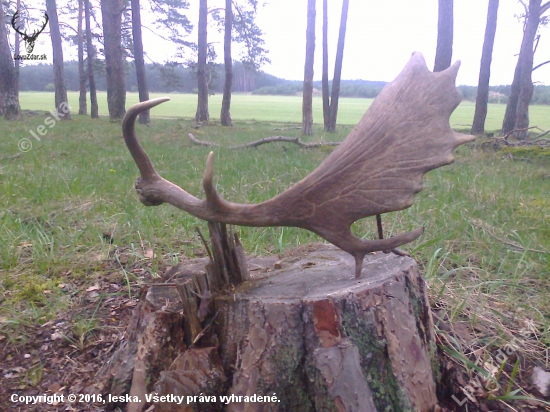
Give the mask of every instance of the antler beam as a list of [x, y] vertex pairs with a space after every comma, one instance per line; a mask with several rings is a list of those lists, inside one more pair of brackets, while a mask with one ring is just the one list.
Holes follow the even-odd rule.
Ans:
[[270, 226], [292, 226], [310, 230], [354, 256], [356, 264], [355, 276], [360, 277], [364, 256], [370, 252], [391, 250], [417, 239], [423, 232], [423, 227], [387, 239], [367, 240], [358, 238], [351, 233], [351, 224], [361, 218], [403, 209], [412, 206], [414, 195], [422, 189], [422, 177], [427, 171], [453, 162], [452, 150], [459, 145], [473, 140], [473, 136], [455, 133], [450, 127], [449, 118], [462, 99], [454, 84], [460, 62], [439, 73], [430, 73], [421, 54], [415, 52], [401, 74], [384, 88], [359, 123], [346, 139], [309, 175], [284, 192], [265, 202], [257, 204], [237, 204], [226, 201], [218, 194], [213, 184], [214, 168], [213, 151], [208, 155], [203, 180], [206, 199], [200, 200], [176, 185], [162, 178], [137, 140], [134, 125], [138, 114], [170, 99], [160, 98], [133, 105], [127, 112], [122, 125], [124, 139], [141, 173], [135, 187], [140, 199], [146, 206], [155, 206], [167, 202], [203, 220], [230, 224], [261, 227]]

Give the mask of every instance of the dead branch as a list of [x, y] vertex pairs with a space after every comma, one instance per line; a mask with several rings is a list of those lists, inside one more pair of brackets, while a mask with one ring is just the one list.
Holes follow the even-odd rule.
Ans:
[[537, 129], [541, 131], [543, 130], [538, 127], [539, 126], [534, 126], [530, 127], [518, 129], [515, 129], [509, 132], [501, 138], [507, 141], [508, 137], [514, 133], [516, 132], [529, 130], [532, 129]]
[[212, 147], [219, 147], [220, 145], [216, 143], [212, 142], [202, 141], [194, 137], [193, 134], [189, 133], [188, 136], [192, 143], [203, 146]]
[[272, 130], [279, 130], [284, 131], [288, 130], [301, 129], [301, 127], [299, 126], [290, 126], [292, 127], [283, 128], [279, 128], [277, 127]]
[[15, 159], [21, 157], [21, 155], [23, 154], [19, 153], [11, 156], [5, 156], [1, 158], [0, 159], [1, 160], [8, 160]]
[[[341, 143], [337, 142], [329, 142], [307, 143], [304, 142], [298, 138], [293, 137], [277, 136], [271, 136], [273, 137], [268, 137], [252, 142], [240, 145], [230, 146], [229, 145], [228, 149], [235, 150], [248, 148], [257, 147], [264, 144], [275, 142], [285, 142], [297, 144], [299, 146], [308, 149], [310, 149], [327, 146], [337, 146]], [[203, 141], [196, 139], [190, 132], [188, 135], [190, 140], [195, 144], [203, 146], [214, 146], [219, 147], [219, 144], [211, 142]]]
[[307, 149], [316, 148], [326, 146], [337, 146], [341, 143], [337, 142], [329, 142], [309, 143], [305, 143], [298, 138], [279, 136], [274, 136], [270, 137], [264, 138], [257, 141], [241, 145], [233, 146], [229, 147], [229, 149], [238, 149], [256, 147], [265, 144], [273, 142], [287, 142], [296, 144]]

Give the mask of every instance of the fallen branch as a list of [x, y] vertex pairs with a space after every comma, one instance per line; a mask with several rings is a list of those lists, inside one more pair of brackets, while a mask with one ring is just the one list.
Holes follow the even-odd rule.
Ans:
[[[310, 149], [327, 146], [337, 146], [341, 143], [337, 142], [329, 142], [309, 143], [305, 143], [298, 138], [293, 137], [277, 136], [271, 136], [273, 137], [268, 137], [249, 143], [238, 145], [228, 147], [228, 149], [234, 150], [248, 148], [257, 147], [264, 144], [275, 142], [285, 142], [297, 144], [299, 146], [308, 149]], [[198, 140], [190, 132], [188, 135], [191, 142], [198, 145], [204, 146], [215, 147], [219, 147], [220, 145], [216, 143]]]
[[21, 157], [22, 154], [21, 153], [17, 153], [17, 154], [10, 156], [5, 156], [1, 158], [0, 159], [1, 160], [8, 160], [15, 159]]
[[512, 134], [516, 132], [522, 131], [526, 131], [532, 129], [537, 129], [541, 131], [543, 130], [538, 127], [539, 126], [534, 126], [530, 127], [518, 129], [515, 129], [509, 132], [501, 138], [503, 139], [507, 142], [507, 138]]
[[279, 130], [283, 131], [297, 129], [301, 129], [301, 127], [299, 126], [290, 126], [292, 127], [283, 128], [279, 128], [277, 127], [272, 130]]
[[220, 145], [216, 143], [204, 141], [197, 139], [192, 135], [194, 134], [189, 133], [188, 136], [192, 143], [203, 146], [212, 147], [219, 147]]

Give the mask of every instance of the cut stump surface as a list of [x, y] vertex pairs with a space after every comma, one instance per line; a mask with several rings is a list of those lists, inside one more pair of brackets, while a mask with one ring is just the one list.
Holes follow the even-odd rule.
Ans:
[[[180, 350], [177, 342], [172, 343], [165, 354], [151, 353], [168, 345], [149, 341], [145, 358], [125, 345], [126, 353], [114, 353], [118, 364], [123, 358], [126, 365], [137, 364], [145, 375], [136, 382], [127, 381], [126, 390], [118, 389], [120, 393], [140, 393], [133, 385], [147, 386], [141, 393], [157, 392], [161, 395], [193, 396], [201, 394], [210, 396], [206, 402], [195, 401], [178, 405], [167, 403], [156, 403], [154, 411], [426, 411], [432, 411], [437, 404], [434, 374], [435, 340], [425, 284], [413, 259], [380, 253], [366, 256], [360, 279], [354, 279], [354, 260], [350, 255], [332, 246], [323, 245], [314, 250], [288, 257], [278, 262], [249, 259], [249, 269], [254, 278], [222, 296], [215, 296], [210, 316], [202, 324], [205, 334], [196, 344]], [[145, 305], [159, 316], [169, 306], [164, 297], [153, 310], [153, 289], [166, 296], [166, 288], [152, 285], [135, 312], [143, 317], [140, 307]], [[102, 380], [109, 383], [104, 389], [108, 394], [113, 388], [113, 365], [106, 364], [100, 373]], [[163, 359], [171, 365], [159, 373], [157, 360], [149, 369], [147, 359]], [[276, 397], [276, 402], [254, 402], [254, 395]], [[145, 344], [141, 331], [130, 331], [127, 336], [137, 337], [140, 346]], [[169, 338], [155, 335], [158, 342], [165, 343]], [[138, 409], [132, 410], [146, 410], [145, 398]], [[166, 333], [173, 333], [173, 326], [166, 329]], [[124, 388], [118, 380], [116, 388]], [[127, 357], [144, 359], [130, 361]], [[137, 376], [126, 371], [126, 376]]]

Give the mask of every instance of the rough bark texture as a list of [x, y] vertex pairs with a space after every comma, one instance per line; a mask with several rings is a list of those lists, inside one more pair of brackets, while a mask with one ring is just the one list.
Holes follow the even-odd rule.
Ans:
[[335, 132], [337, 118], [338, 106], [343, 58], [347, 21], [349, 0], [343, 0], [340, 27], [335, 64], [334, 75], [332, 85], [329, 115], [329, 122], [326, 131], [331, 132]]
[[524, 140], [528, 135], [529, 120], [528, 111], [529, 105], [533, 95], [534, 88], [532, 80], [532, 73], [534, 57], [534, 50], [533, 45], [540, 21], [541, 7], [541, 0], [529, 0], [529, 13], [524, 33], [524, 37], [518, 61], [520, 65], [520, 90], [517, 104], [515, 112], [515, 129], [526, 129], [515, 132], [515, 137]]
[[125, 113], [125, 102], [126, 94], [125, 85], [124, 66], [123, 51], [121, 43], [121, 20], [123, 5], [123, 0], [101, 0], [101, 6], [103, 23], [105, 60], [106, 68], [107, 89], [108, 111], [111, 120], [117, 120], [122, 119]]
[[[15, 34], [14, 51], [15, 56], [19, 56], [20, 54], [20, 46], [21, 38], [20, 40], [20, 35], [16, 30]], [[16, 88], [19, 92], [19, 80], [20, 66], [21, 62], [19, 59], [15, 60], [15, 66]], [[18, 15], [21, 16], [21, 1], [17, 0], [16, 6], [16, 10]]]
[[63, 53], [61, 36], [58, 19], [57, 12], [56, 0], [47, 0], [46, 3], [49, 20], [50, 33], [52, 42], [55, 95], [55, 106], [62, 120], [70, 120], [71, 118], [68, 103], [67, 91], [65, 83]]
[[438, 32], [434, 72], [438, 72], [447, 69], [451, 65], [453, 42], [453, 33], [454, 15], [453, 17], [454, 0], [438, 0]]
[[84, 8], [84, 0], [79, 0], [78, 3], [79, 7], [78, 11], [77, 28], [78, 52], [78, 59], [79, 81], [79, 110], [78, 114], [85, 115], [87, 114], [87, 82], [85, 69], [84, 64], [84, 35], [83, 30]]
[[232, 121], [230, 113], [231, 98], [233, 78], [233, 69], [231, 45], [232, 41], [232, 27], [233, 23], [232, 0], [226, 0], [225, 5], [224, 39], [224, 61], [225, 77], [222, 102], [221, 115], [220, 114], [222, 126], [232, 126]]
[[[141, 26], [140, 0], [131, 0], [132, 20], [132, 30], [134, 50], [134, 59], [135, 63], [139, 97], [140, 102], [143, 101], [149, 100], [149, 94], [145, 67], [143, 46]], [[144, 111], [145, 112], [140, 113], [138, 121], [143, 124], [150, 124], [150, 115], [148, 110]]]
[[484, 133], [484, 127], [487, 114], [487, 110], [489, 90], [490, 71], [491, 65], [493, 48], [496, 30], [499, 0], [489, 0], [486, 28], [482, 52], [476, 100], [475, 111], [471, 132], [471, 134], [478, 135]]
[[94, 70], [93, 68], [95, 56], [93, 44], [92, 40], [91, 23], [91, 9], [90, 0], [84, 0], [85, 13], [86, 31], [87, 64], [87, 74], [90, 92], [91, 112], [91, 119], [99, 119], [98, 108], [96, 88]]
[[329, 88], [328, 65], [328, 11], [327, 4], [328, 0], [323, 0], [323, 25], [322, 29], [323, 33], [322, 56], [322, 96], [323, 108], [324, 130], [326, 131], [329, 125], [330, 105], [329, 96], [330, 92]]
[[0, 4], [0, 92], [0, 115], [2, 115], [8, 120], [17, 119], [21, 117], [18, 90], [17, 78], [8, 39], [8, 32], [6, 24], [6, 17], [2, 6]]
[[197, 67], [198, 101], [196, 115], [196, 123], [209, 122], [208, 97], [208, 85], [206, 69], [207, 53], [208, 44], [207, 43], [207, 23], [208, 15], [207, 0], [200, 0], [199, 12], [198, 35], [198, 58]]
[[[198, 324], [203, 335], [190, 346], [183, 343], [187, 336], [182, 336], [182, 323], [187, 323], [190, 317], [181, 315], [184, 306], [178, 299], [177, 287], [167, 282], [146, 288], [136, 309], [124, 342], [98, 375], [98, 389], [105, 393], [139, 395], [144, 402], [129, 404], [129, 411], [143, 411], [149, 406], [142, 395], [154, 391], [161, 395], [185, 396], [183, 404], [156, 402], [154, 410], [167, 411], [383, 411], [430, 411], [437, 406], [435, 375], [435, 341], [425, 284], [413, 259], [382, 253], [368, 256], [365, 262], [365, 276], [354, 280], [351, 268], [352, 258], [334, 247], [325, 245], [300, 252], [280, 261], [248, 259], [248, 268], [256, 274], [254, 279], [213, 298], [209, 315]], [[171, 280], [206, 276], [199, 261], [187, 265], [181, 264], [168, 273]], [[274, 396], [275, 402], [245, 402], [245, 396]], [[233, 396], [231, 401], [222, 402], [220, 396]], [[214, 396], [205, 402], [205, 396]]]
[[312, 111], [313, 97], [314, 56], [315, 48], [315, 36], [316, 0], [308, 0], [307, 22], [306, 37], [306, 54], [304, 70], [303, 95], [303, 103], [302, 112], [303, 116], [302, 125], [302, 134], [307, 135], [313, 135], [313, 115]]

